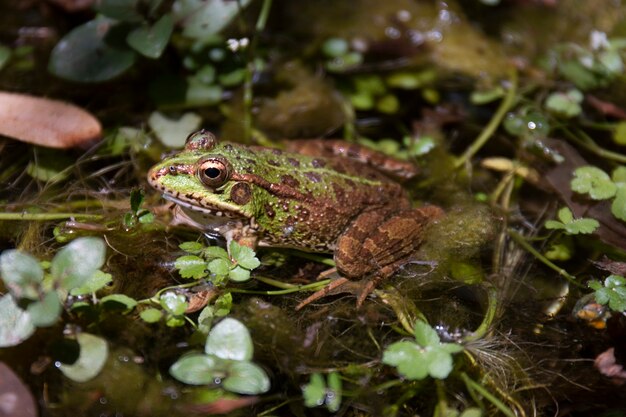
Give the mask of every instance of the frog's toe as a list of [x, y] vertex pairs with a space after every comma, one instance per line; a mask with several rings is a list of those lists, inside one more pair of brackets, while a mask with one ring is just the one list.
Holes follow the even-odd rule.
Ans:
[[336, 289], [351, 281], [348, 278], [342, 277], [332, 281], [322, 289], [317, 291], [298, 304], [295, 309], [297, 311], [301, 309], [312, 302], [313, 302], [328, 295]]

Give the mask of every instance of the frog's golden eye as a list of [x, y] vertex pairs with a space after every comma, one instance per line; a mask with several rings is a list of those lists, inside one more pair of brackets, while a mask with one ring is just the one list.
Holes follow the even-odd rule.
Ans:
[[225, 160], [218, 157], [211, 157], [202, 161], [198, 166], [197, 175], [204, 184], [212, 188], [218, 187], [225, 183], [230, 178], [231, 172], [231, 165]]

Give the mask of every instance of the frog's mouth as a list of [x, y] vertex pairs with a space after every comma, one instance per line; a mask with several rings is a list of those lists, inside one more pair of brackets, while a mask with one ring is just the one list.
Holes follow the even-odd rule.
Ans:
[[225, 208], [207, 204], [205, 200], [202, 205], [200, 205], [193, 203], [168, 195], [163, 195], [163, 198], [172, 202], [178, 205], [186, 212], [200, 213], [204, 216], [215, 217], [221, 217], [231, 219], [248, 219], [244, 214], [229, 207], [226, 210]]

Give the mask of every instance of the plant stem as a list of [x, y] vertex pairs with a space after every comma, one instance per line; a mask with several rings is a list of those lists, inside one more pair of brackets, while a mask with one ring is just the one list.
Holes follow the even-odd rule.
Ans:
[[488, 331], [493, 321], [497, 311], [498, 301], [498, 291], [496, 287], [490, 284], [487, 292], [488, 302], [487, 309], [483, 320], [479, 326], [474, 332], [467, 336], [463, 338], [463, 342], [471, 342], [482, 338]]
[[508, 229], [508, 233], [514, 241], [527, 251], [537, 258], [538, 260], [556, 272], [561, 276], [567, 279], [571, 283], [575, 285], [580, 288], [584, 288], [584, 286], [577, 281], [575, 276], [568, 273], [565, 269], [561, 268], [557, 265], [552, 262], [544, 256], [527, 242], [522, 235], [511, 229]]
[[460, 375], [469, 391], [476, 391], [497, 408], [501, 412], [508, 417], [516, 417], [514, 412], [486, 389], [482, 385], [475, 381], [470, 378], [465, 372]]
[[510, 69], [510, 85], [505, 96], [497, 110], [488, 124], [481, 133], [467, 149], [455, 162], [454, 167], [457, 169], [464, 165], [481, 149], [494, 133], [504, 118], [508, 110], [512, 107], [517, 90], [518, 75], [515, 69]]
[[621, 163], [626, 163], [626, 155], [608, 150], [601, 147], [588, 135], [583, 131], [577, 128], [575, 133], [566, 128], [563, 128], [564, 133], [573, 141], [577, 144], [598, 156]]
[[0, 220], [10, 220], [33, 221], [39, 221], [60, 220], [70, 218], [74, 218], [84, 220], [98, 220], [104, 217], [100, 215], [79, 213], [24, 213], [26, 212], [18, 213], [13, 213], [5, 212], [0, 214]]
[[[224, 291], [234, 293], [252, 294], [263, 295], [281, 295], [288, 294], [301, 291], [309, 290], [314, 291], [322, 288], [328, 284], [332, 280], [323, 280], [311, 284], [295, 286], [294, 287], [281, 290], [271, 291], [263, 291], [247, 290], [236, 288], [229, 288]], [[260, 279], [257, 276], [256, 279]]]

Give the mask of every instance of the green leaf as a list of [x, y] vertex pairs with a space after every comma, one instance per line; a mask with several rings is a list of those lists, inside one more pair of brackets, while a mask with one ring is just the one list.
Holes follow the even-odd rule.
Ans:
[[70, 365], [62, 364], [58, 367], [64, 375], [70, 379], [77, 382], [85, 382], [97, 376], [105, 364], [108, 354], [108, 346], [105, 340], [97, 336], [87, 333], [79, 333], [76, 338], [80, 348], [80, 353], [76, 362]]
[[206, 306], [201, 312], [198, 317], [198, 330], [204, 334], [208, 334], [211, 328], [214, 316], [215, 316], [214, 311], [214, 306]]
[[614, 216], [618, 219], [626, 222], [626, 183], [618, 183], [616, 194], [611, 206], [611, 211]]
[[216, 370], [218, 373], [222, 366], [220, 360], [214, 356], [196, 353], [183, 356], [172, 365], [169, 370], [170, 374], [177, 380], [187, 384], [196, 385], [202, 385], [214, 383], [216, 376]]
[[56, 291], [50, 291], [44, 296], [43, 300], [32, 303], [28, 305], [27, 310], [33, 324], [38, 327], [45, 327], [50, 326], [56, 323], [62, 311], [62, 304]]
[[225, 260], [230, 261], [230, 259], [226, 250], [218, 246], [209, 246], [211, 247], [207, 247], [204, 251], [204, 256], [209, 259], [216, 258], [220, 258]]
[[582, 110], [580, 103], [582, 96], [578, 90], [572, 90], [567, 93], [561, 93], [559, 92], [550, 94], [545, 103], [546, 110], [547, 109], [562, 116], [570, 118], [579, 115]]
[[255, 253], [252, 249], [246, 246], [239, 245], [238, 243], [233, 240], [230, 244], [230, 255], [238, 264], [244, 268], [251, 270], [256, 268], [260, 265], [260, 261], [256, 258]]
[[423, 347], [432, 346], [436, 346], [440, 344], [440, 339], [436, 331], [426, 323], [418, 319], [415, 324], [414, 331], [415, 338], [418, 344]]
[[152, 308], [148, 308], [146, 309], [141, 311], [140, 316], [141, 319], [148, 323], [155, 323], [159, 321], [160, 321], [163, 316], [163, 314], [160, 309]]
[[613, 141], [617, 144], [622, 146], [626, 146], [626, 122], [622, 121], [622, 122], [617, 123], [613, 132]]
[[178, 269], [180, 276], [184, 278], [199, 279], [203, 278], [207, 275], [206, 268], [207, 268], [207, 264], [205, 260], [195, 255], [185, 255], [177, 258], [174, 265], [176, 269]]
[[208, 40], [227, 26], [239, 12], [249, 4], [251, 0], [244, 0], [236, 2], [228, 0], [215, 0], [211, 1], [199, 0], [176, 0], [172, 8], [175, 14], [174, 19], [183, 23], [183, 35], [190, 38], [202, 41]]
[[453, 362], [451, 354], [442, 349], [434, 348], [427, 351], [423, 359], [428, 363], [428, 372], [431, 377], [439, 379], [445, 379], [449, 375], [453, 368]]
[[176, 316], [180, 316], [187, 310], [188, 304], [185, 296], [171, 291], [169, 291], [161, 295], [160, 299], [160, 303], [163, 308], [168, 312]]
[[177, 120], [172, 119], [165, 117], [161, 112], [153, 112], [148, 119], [148, 124], [162, 143], [171, 148], [182, 148], [185, 143], [185, 139], [189, 134], [198, 130], [203, 119], [197, 114], [189, 112], [184, 114]]
[[217, 358], [243, 361], [252, 359], [253, 349], [252, 340], [248, 330], [242, 323], [235, 319], [231, 318], [225, 318], [216, 325], [210, 332], [205, 345], [205, 353], [217, 356]]
[[94, 293], [103, 288], [112, 282], [112, 275], [104, 272], [100, 270], [96, 270], [86, 282], [82, 286], [71, 289], [70, 294], [74, 296]]
[[564, 207], [559, 210], [557, 215], [560, 221], [564, 223], [565, 224], [572, 222], [574, 219], [573, 214], [569, 208], [568, 207]]
[[247, 71], [247, 68], [238, 68], [234, 70], [227, 73], [220, 74], [218, 77], [219, 84], [227, 88], [234, 87], [244, 82]]
[[208, 268], [210, 272], [218, 276], [225, 276], [229, 274], [230, 268], [230, 262], [224, 259], [214, 259], [208, 263]]
[[546, 229], [557, 230], [561, 229], [565, 229], [566, 227], [564, 224], [558, 221], [553, 220], [549, 220], [545, 222], [545, 225]]
[[119, 30], [118, 23], [105, 17], [99, 17], [93, 20], [77, 27], [63, 37], [57, 44], [51, 54], [48, 70], [58, 77], [73, 81], [90, 83], [109, 80], [123, 73], [135, 63], [135, 53], [120, 43], [114, 44], [114, 30]]
[[611, 275], [605, 279], [603, 287], [598, 281], [592, 281], [588, 283], [589, 287], [595, 290], [594, 296], [597, 302], [601, 304], [608, 304], [609, 308], [612, 310], [620, 312], [626, 311], [626, 279], [617, 275]]
[[310, 377], [309, 383], [304, 386], [303, 391], [304, 402], [306, 407], [314, 407], [323, 405], [325, 401], [326, 393], [326, 384], [322, 375], [318, 373], [313, 373]]
[[236, 266], [236, 267], [229, 271], [229, 279], [236, 282], [242, 282], [246, 281], [250, 279], [250, 271], [247, 269], [245, 269], [240, 266]]
[[611, 177], [613, 182], [617, 185], [620, 185], [617, 183], [626, 183], [626, 166], [619, 166], [613, 170]]
[[322, 52], [327, 56], [333, 58], [339, 57], [345, 54], [349, 51], [349, 45], [347, 40], [343, 38], [331, 37], [325, 41], [322, 45]]
[[328, 383], [328, 390], [326, 394], [326, 405], [328, 410], [333, 413], [338, 411], [340, 407], [342, 398], [342, 386], [341, 377], [339, 373], [335, 372], [331, 372], [327, 377]]
[[222, 382], [222, 387], [228, 391], [241, 394], [254, 395], [264, 393], [268, 391], [270, 387], [270, 382], [268, 377], [264, 370], [254, 363], [248, 361], [232, 362], [228, 368], [228, 376]]
[[40, 285], [43, 279], [44, 272], [38, 261], [30, 255], [15, 249], [11, 249], [3, 252], [0, 256], [0, 275], [8, 289], [18, 298], [26, 297], [32, 299], [38, 298], [37, 287]]
[[122, 294], [112, 294], [104, 297], [100, 300], [101, 304], [105, 305], [110, 304], [118, 304], [122, 306], [126, 310], [132, 310], [137, 304], [136, 300], [126, 295]]
[[599, 226], [599, 222], [597, 220], [589, 218], [580, 218], [582, 219], [577, 219], [565, 225], [565, 230], [570, 234], [590, 234], [594, 232]]
[[151, 26], [145, 25], [132, 30], [128, 35], [126, 39], [128, 44], [139, 53], [149, 58], [155, 59], [160, 57], [168, 43], [173, 30], [174, 24], [173, 17], [169, 14], [165, 14], [155, 23]]
[[138, 212], [144, 199], [144, 195], [143, 191], [139, 188], [135, 188], [131, 190], [130, 195], [130, 205], [131, 211], [135, 213]]
[[203, 80], [196, 76], [196, 77], [187, 77], [187, 84], [185, 96], [185, 103], [190, 106], [205, 106], [216, 105], [222, 101], [223, 89], [220, 85], [213, 84], [207, 85]]
[[412, 341], [402, 341], [391, 344], [384, 352], [382, 362], [388, 365], [395, 366], [400, 374], [411, 380], [419, 380], [423, 379], [428, 375], [429, 369], [428, 364], [424, 360], [423, 350]]
[[200, 242], [188, 241], [180, 244], [179, 247], [182, 250], [189, 253], [196, 254], [200, 253], [203, 249], [204, 247]]
[[128, 22], [140, 22], [143, 18], [138, 11], [138, 4], [140, 0], [100, 0], [95, 3], [97, 11], [102, 14], [113, 19]]
[[106, 247], [104, 242], [101, 238], [91, 237], [83, 237], [76, 239], [64, 247], [56, 254], [51, 263], [50, 271], [54, 279], [58, 281], [61, 288], [68, 290], [84, 285], [92, 276], [104, 263], [105, 259]]
[[214, 305], [214, 315], [217, 317], [222, 317], [227, 315], [230, 313], [232, 306], [232, 293], [226, 293], [217, 298]]
[[0, 348], [14, 346], [29, 338], [34, 333], [35, 328], [28, 313], [17, 306], [13, 297], [9, 294], [5, 294], [0, 297], [0, 327]]
[[472, 407], [466, 409], [461, 413], [460, 417], [482, 417], [482, 412], [480, 408]]
[[610, 198], [614, 196], [616, 192], [616, 186], [611, 180], [608, 174], [599, 168], [592, 166], [585, 166], [577, 168], [574, 172], [574, 178], [571, 182], [572, 191], [573, 190], [579, 193], [587, 193], [595, 200], [602, 200]]

